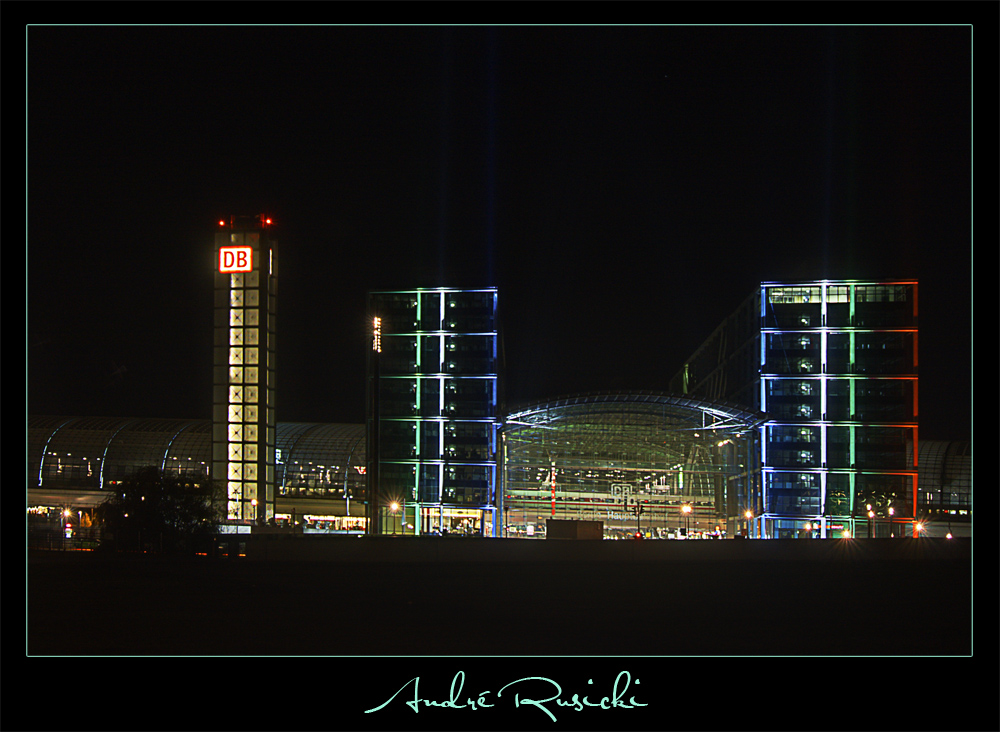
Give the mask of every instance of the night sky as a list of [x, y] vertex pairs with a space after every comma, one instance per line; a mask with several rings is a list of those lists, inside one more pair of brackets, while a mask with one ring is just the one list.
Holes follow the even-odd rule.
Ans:
[[628, 389], [662, 391], [686, 359], [762, 280], [838, 278], [919, 278], [921, 439], [969, 439], [971, 419], [972, 122], [971, 27], [799, 27], [31, 27], [27, 29], [27, 412], [32, 415], [211, 418], [213, 238], [218, 219], [267, 212], [278, 222], [278, 421], [363, 422], [367, 290], [424, 286], [499, 287], [508, 401], [513, 404], [578, 392]]

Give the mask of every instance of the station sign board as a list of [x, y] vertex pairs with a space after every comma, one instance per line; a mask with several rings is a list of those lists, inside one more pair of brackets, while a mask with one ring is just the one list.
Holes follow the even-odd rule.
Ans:
[[253, 266], [252, 259], [252, 248], [248, 246], [228, 246], [219, 248], [219, 273], [248, 272], [252, 271]]

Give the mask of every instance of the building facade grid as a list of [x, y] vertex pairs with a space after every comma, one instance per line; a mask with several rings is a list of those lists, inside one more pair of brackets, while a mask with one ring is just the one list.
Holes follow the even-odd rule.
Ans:
[[367, 469], [370, 533], [418, 534], [432, 532], [496, 536], [496, 514], [501, 500], [497, 490], [497, 454], [499, 382], [499, 351], [496, 288], [464, 289], [437, 288], [369, 293], [368, 317], [373, 329], [368, 369], [368, 408]]
[[217, 265], [215, 275], [212, 478], [225, 481], [227, 500], [227, 520], [245, 524], [265, 523], [275, 518], [275, 461], [276, 457], [275, 366], [276, 250], [269, 217], [257, 217], [233, 217], [229, 223], [222, 221], [215, 237]]
[[753, 507], [755, 535], [776, 538], [806, 536], [911, 535], [917, 525], [918, 389], [918, 290], [916, 281], [827, 280], [807, 282], [764, 282], [685, 364], [670, 385], [681, 393], [716, 399], [733, 399], [766, 413], [768, 419], [759, 430], [760, 470], [747, 503]]

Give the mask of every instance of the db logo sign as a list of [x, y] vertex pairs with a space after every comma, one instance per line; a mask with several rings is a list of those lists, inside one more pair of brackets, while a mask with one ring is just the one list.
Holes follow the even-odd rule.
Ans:
[[247, 272], [252, 271], [252, 248], [245, 246], [236, 246], [232, 247], [221, 247], [219, 250], [219, 273], [240, 272]]

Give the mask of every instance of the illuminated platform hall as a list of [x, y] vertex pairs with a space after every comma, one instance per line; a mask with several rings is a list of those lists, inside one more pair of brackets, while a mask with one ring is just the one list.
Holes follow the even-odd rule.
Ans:
[[737, 406], [657, 393], [611, 393], [574, 396], [531, 405], [508, 414], [503, 435], [503, 512], [508, 536], [544, 536], [548, 519], [572, 519], [602, 522], [605, 538], [625, 538], [640, 534], [648, 538], [719, 537], [746, 530], [748, 481], [754, 479], [753, 432], [765, 417]]
[[[28, 507], [35, 516], [50, 514], [54, 508], [66, 510], [86, 527], [86, 519], [119, 481], [145, 467], [155, 466], [166, 474], [196, 481], [209, 477], [212, 451], [212, 420], [130, 419], [91, 417], [30, 417], [28, 421]], [[276, 430], [276, 481], [279, 486], [275, 524], [298, 524], [308, 531], [362, 532], [365, 527], [365, 450], [363, 425], [339, 424], [279, 423]]]
[[[747, 441], [742, 434], [756, 420], [755, 414], [722, 405], [707, 406], [694, 400], [652, 393], [590, 395], [564, 398], [519, 409], [507, 417], [503, 436], [501, 536], [542, 538], [547, 518], [602, 520], [606, 539], [634, 534], [638, 530], [650, 538], [733, 536], [745, 529], [739, 496], [745, 495]], [[172, 475], [203, 478], [210, 472], [211, 420], [136, 419], [32, 416], [28, 420], [28, 524], [68, 511], [77, 526], [87, 527], [94, 510], [118, 481], [143, 467], [153, 465]], [[276, 523], [298, 525], [303, 532], [332, 533], [365, 531], [365, 425], [278, 422]], [[920, 441], [920, 487], [917, 510], [930, 536], [968, 536], [972, 510], [970, 442]], [[475, 533], [470, 517], [455, 514], [440, 526], [457, 535]]]

